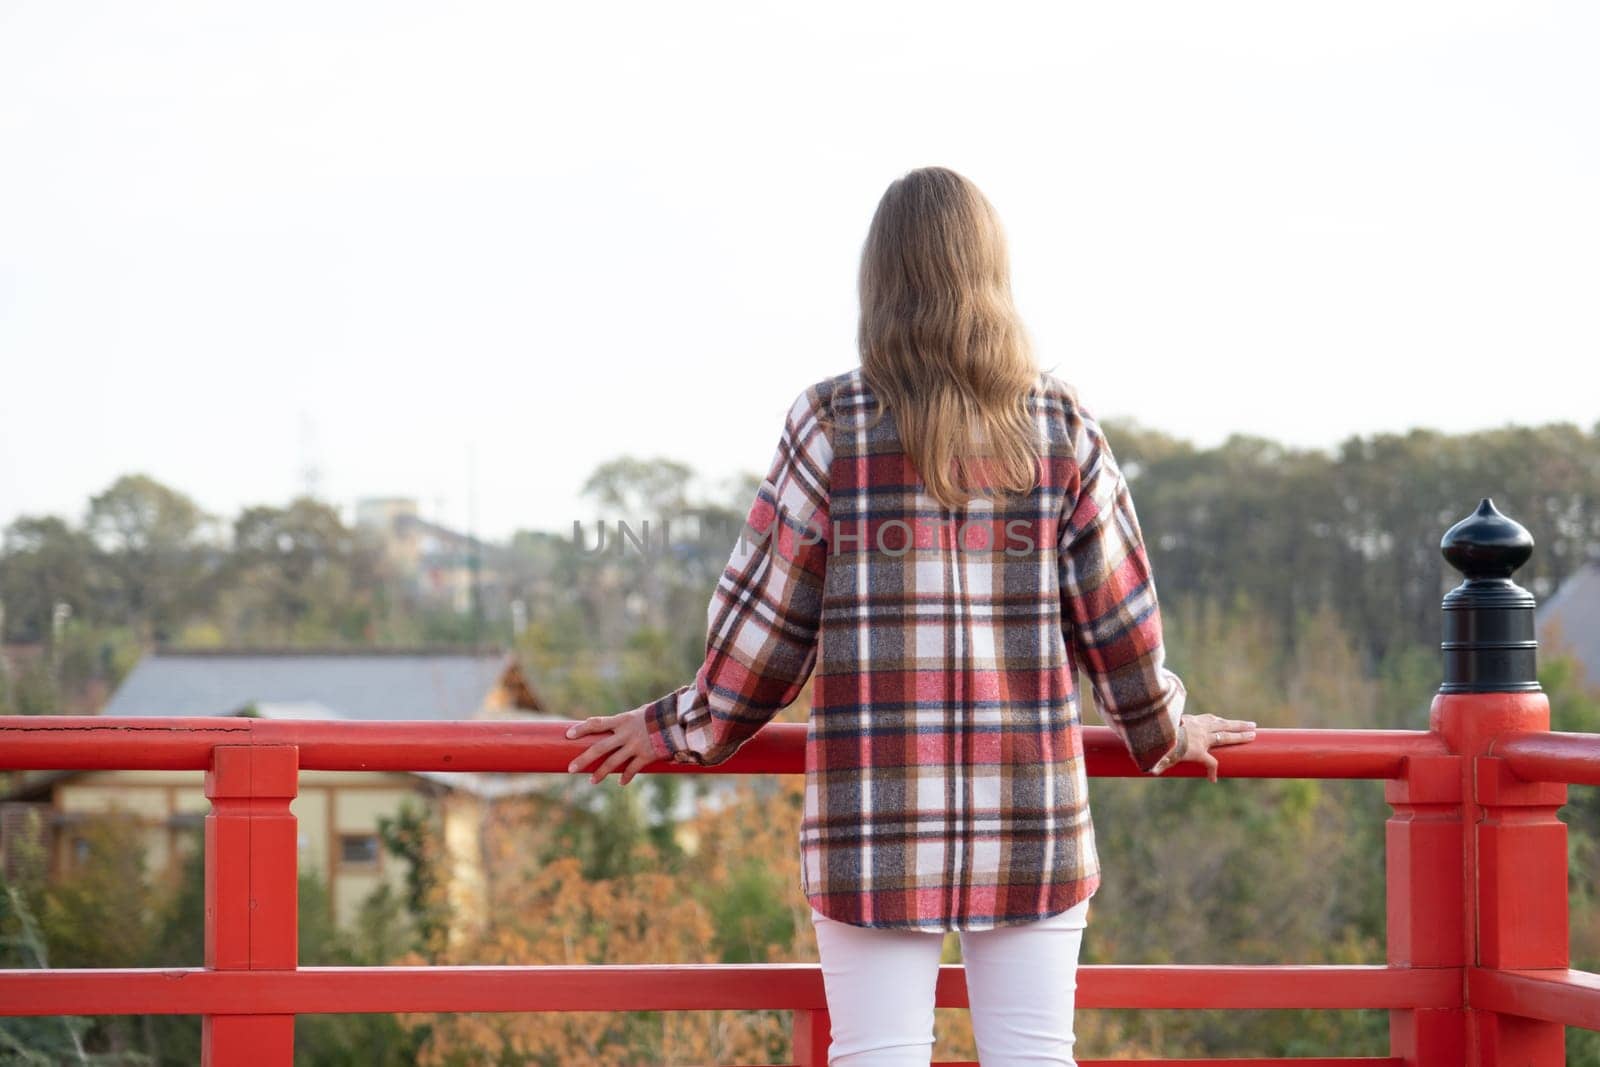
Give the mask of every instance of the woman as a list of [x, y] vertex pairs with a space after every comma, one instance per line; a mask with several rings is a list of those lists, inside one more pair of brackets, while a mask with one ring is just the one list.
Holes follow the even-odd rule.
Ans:
[[1076, 671], [1087, 673], [1102, 715], [1142, 772], [1158, 774], [1180, 761], [1202, 762], [1216, 781], [1215, 746], [1251, 741], [1255, 723], [1184, 713], [1186, 687], [1167, 667], [1156, 592], [1129, 490], [1098, 423], [1067, 383], [1038, 369], [1012, 301], [1004, 233], [986, 197], [960, 174], [936, 167], [912, 171], [888, 186], [872, 220], [860, 267], [860, 366], [811, 385], [792, 404], [774, 459], [710, 605], [706, 660], [692, 683], [637, 709], [576, 724], [567, 736], [596, 736], [569, 769], [629, 780], [657, 761], [718, 765], [796, 698], [814, 673], [801, 830], [802, 888], [811, 906], [832, 1026], [829, 1064], [928, 1065], [933, 1049], [934, 987], [945, 931], [959, 930], [976, 1041], [982, 1064], [1072, 1063], [1075, 972], [1090, 898], [1101, 882], [1088, 803]]

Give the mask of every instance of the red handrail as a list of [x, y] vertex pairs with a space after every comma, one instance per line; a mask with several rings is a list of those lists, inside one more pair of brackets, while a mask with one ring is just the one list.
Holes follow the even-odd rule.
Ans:
[[1489, 754], [1504, 759], [1510, 770], [1525, 780], [1592, 785], [1600, 785], [1600, 737], [1586, 734], [1559, 732], [1518, 732], [1500, 735], [1490, 747]]
[[[6, 768], [67, 770], [207, 769], [215, 745], [295, 746], [302, 770], [566, 772], [572, 758], [587, 749], [588, 741], [565, 738], [568, 721], [354, 722], [250, 719], [60, 717], [0, 717], [0, 751]], [[1270, 729], [1260, 731], [1254, 743], [1217, 751], [1223, 775], [1238, 778], [1387, 779], [1401, 776], [1408, 758], [1448, 754], [1444, 740], [1431, 731]], [[714, 773], [762, 774], [803, 772], [806, 724], [772, 723], [762, 730]], [[1144, 777], [1109, 727], [1085, 726], [1083, 732], [1088, 771], [1095, 777]], [[695, 765], [663, 763], [650, 767], [651, 772], [705, 773]], [[1167, 771], [1162, 777], [1203, 775], [1200, 764], [1184, 762]]]
[[[566, 722], [295, 722], [253, 719], [0, 717], [0, 769], [187, 769], [207, 771], [207, 964], [206, 968], [0, 971], [0, 1014], [205, 1014], [208, 1063], [247, 1053], [251, 1063], [291, 1063], [293, 1015], [325, 1012], [678, 1010], [752, 1008], [793, 1010], [797, 1062], [825, 1063], [827, 1020], [820, 973], [814, 964], [679, 966], [301, 968], [294, 962], [294, 822], [288, 811], [299, 769], [563, 772], [586, 743], [565, 738]], [[1077, 999], [1081, 1007], [1388, 1009], [1394, 1056], [1360, 1059], [1254, 1060], [1250, 1063], [1379, 1063], [1453, 1067], [1476, 1054], [1463, 1010], [1600, 1029], [1600, 977], [1559, 967], [1517, 967], [1519, 947], [1504, 940], [1526, 893], [1512, 864], [1549, 858], [1565, 781], [1600, 784], [1600, 736], [1513, 731], [1480, 739], [1449, 724], [1473, 700], [1486, 712], [1480, 721], [1515, 723], [1518, 696], [1476, 695], [1445, 698], [1444, 728], [1429, 731], [1261, 730], [1254, 744], [1217, 751], [1223, 777], [1382, 779], [1395, 812], [1388, 832], [1390, 963], [1386, 966], [1085, 966]], [[661, 763], [651, 773], [800, 773], [807, 727], [774, 723], [717, 769]], [[1117, 738], [1105, 727], [1085, 728], [1085, 752], [1094, 776], [1141, 776]], [[1476, 898], [1484, 941], [1465, 940], [1461, 871], [1479, 869]], [[965, 974], [957, 964], [940, 967], [937, 1004], [966, 1007]], [[1163, 777], [1204, 774], [1199, 764], [1181, 764]], [[1565, 869], [1562, 865], [1560, 932], [1565, 937]], [[1553, 895], [1556, 878], [1544, 876], [1538, 891]], [[1472, 966], [1487, 952], [1500, 966]], [[1550, 927], [1532, 941], [1548, 945]]]

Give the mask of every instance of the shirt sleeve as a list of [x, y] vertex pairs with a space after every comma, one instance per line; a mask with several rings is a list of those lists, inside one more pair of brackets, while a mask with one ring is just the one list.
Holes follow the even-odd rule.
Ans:
[[1128, 484], [1095, 417], [1080, 406], [1074, 446], [1079, 485], [1059, 532], [1059, 569], [1064, 630], [1078, 660], [1091, 679], [1096, 702], [1106, 722], [1125, 745], [1142, 772], [1159, 774], [1183, 757], [1187, 739], [1181, 723], [1187, 694], [1182, 678], [1166, 667], [1162, 623], [1154, 580]]
[[719, 580], [709, 606], [705, 658], [693, 682], [645, 705], [645, 721], [652, 748], [660, 759], [711, 766], [726, 761], [763, 726], [798, 697], [815, 664], [828, 539], [828, 479], [832, 450], [812, 389], [792, 404], [775, 456], [749, 510], [742, 533]]

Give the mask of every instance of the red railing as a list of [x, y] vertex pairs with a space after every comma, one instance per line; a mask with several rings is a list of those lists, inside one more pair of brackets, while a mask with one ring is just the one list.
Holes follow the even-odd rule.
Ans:
[[[478, 1012], [772, 1009], [793, 1011], [794, 1060], [801, 1065], [825, 1065], [829, 1026], [820, 972], [815, 964], [596, 966], [298, 967], [296, 956], [296, 828], [290, 809], [300, 769], [562, 772], [587, 743], [564, 738], [564, 723], [289, 722], [254, 719], [112, 719], [89, 717], [0, 718], [0, 767], [7, 769], [185, 769], [206, 771], [206, 960], [202, 968], [0, 970], [0, 1015], [202, 1014], [206, 1064], [291, 1065], [295, 1015], [333, 1012]], [[1088, 966], [1081, 968], [1077, 1004], [1082, 1008], [1383, 1009], [1390, 1011], [1390, 1057], [1140, 1061], [1146, 1063], [1357, 1065], [1561, 1064], [1566, 1024], [1600, 1030], [1600, 976], [1568, 970], [1566, 828], [1555, 816], [1570, 783], [1600, 784], [1600, 736], [1548, 733], [1548, 704], [1541, 693], [1474, 693], [1437, 696], [1430, 731], [1261, 730], [1254, 744], [1219, 750], [1221, 773], [1229, 777], [1382, 779], [1394, 813], [1387, 826], [1388, 965], [1379, 966]], [[774, 723], [713, 772], [674, 763], [652, 768], [661, 773], [802, 773], [805, 726]], [[1088, 727], [1084, 742], [1091, 776], [1135, 776], [1139, 773], [1108, 729]], [[944, 964], [936, 986], [939, 1007], [967, 1007], [963, 968]], [[1180, 764], [1165, 777], [1203, 773], [1197, 764]]]

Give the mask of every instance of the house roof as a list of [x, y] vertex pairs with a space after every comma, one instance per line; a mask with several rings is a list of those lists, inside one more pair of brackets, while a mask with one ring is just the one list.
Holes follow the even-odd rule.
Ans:
[[[343, 651], [290, 649], [254, 649], [250, 650], [160, 651], [145, 655], [123, 682], [102, 714], [146, 717], [237, 715], [247, 707], [268, 719], [464, 720], [478, 716], [491, 689], [503, 682], [510, 688], [519, 709], [545, 711], [514, 656], [497, 650], [478, 653], [428, 649]], [[491, 799], [537, 793], [559, 798], [572, 808], [599, 811], [607, 801], [605, 791], [588, 786], [581, 774], [415, 771], [409, 773], [443, 788]], [[718, 777], [700, 797], [695, 790], [680, 790], [669, 814], [651, 808], [644, 814], [649, 825], [686, 819], [704, 804], [721, 805], [733, 794], [735, 782]], [[56, 785], [91, 771], [26, 772], [0, 800], [46, 799]]]
[[1536, 609], [1536, 630], [1541, 645], [1553, 648], [1563, 646], [1575, 655], [1586, 676], [1587, 685], [1600, 686], [1600, 562], [1591, 560], [1568, 577], [1548, 600]]
[[114, 716], [218, 716], [235, 714], [248, 705], [276, 705], [282, 710], [320, 706], [337, 718], [356, 720], [448, 720], [472, 718], [485, 710], [486, 699], [510, 670], [520, 705], [538, 708], [512, 656], [499, 651], [381, 650], [333, 651], [287, 650], [254, 650], [158, 651], [143, 657], [121, 684], [102, 713]]
[[[217, 650], [161, 650], [146, 655], [129, 674], [101, 714], [126, 717], [231, 716], [249, 710], [261, 718], [303, 720], [466, 720], [484, 713], [487, 696], [501, 683], [508, 687], [518, 709], [543, 711], [513, 656], [497, 650], [477, 652], [431, 649], [372, 650], [221, 649]], [[419, 771], [414, 776], [487, 798], [550, 790], [550, 776], [533, 774], [442, 773]], [[54, 771], [24, 775], [2, 799], [38, 799], [83, 771]]]

